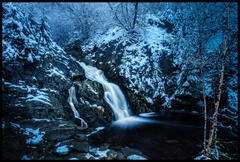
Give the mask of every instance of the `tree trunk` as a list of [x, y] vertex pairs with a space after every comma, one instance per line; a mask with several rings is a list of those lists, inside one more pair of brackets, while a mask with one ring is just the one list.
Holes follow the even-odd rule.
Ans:
[[[200, 68], [201, 76], [202, 84], [203, 98], [204, 108], [203, 112], [204, 110], [204, 129], [203, 142], [203, 146], [205, 152], [206, 150], [206, 144], [207, 134], [206, 136], [207, 132], [207, 106], [206, 95], [204, 82], [203, 73], [203, 63], [202, 58], [203, 60], [202, 56], [203, 58], [202, 53], [202, 42], [200, 37], [200, 42], [199, 44], [200, 48], [199, 52], [200, 50], [199, 54], [200, 52], [200, 65], [201, 63]], [[199, 34], [201, 34], [200, 32]]]
[[206, 98], [205, 87], [203, 73], [204, 68], [203, 61], [202, 46], [202, 36], [201, 38], [202, 34], [202, 27], [199, 23], [199, 48], [200, 64], [200, 71], [201, 75], [202, 87], [203, 94], [204, 108], [204, 135], [203, 144], [204, 152], [206, 152], [206, 140], [207, 124], [207, 107]]
[[203, 74], [203, 67], [201, 67], [201, 73], [202, 87], [203, 93], [204, 107], [204, 138], [203, 143], [204, 147], [204, 151], [206, 151], [206, 139], [207, 125], [207, 106], [206, 99], [205, 88]]
[[228, 33], [229, 17], [229, 6], [227, 9], [227, 22], [226, 33], [224, 43], [224, 51], [222, 64], [222, 68], [220, 82], [218, 91], [218, 95], [217, 100], [215, 106], [215, 112], [213, 116], [212, 126], [210, 131], [209, 140], [207, 148], [206, 156], [209, 156], [210, 147], [212, 143], [215, 130], [217, 126], [217, 119], [219, 106], [222, 92], [222, 88], [224, 75], [225, 63], [226, 51], [227, 37]]
[[138, 4], [138, 3], [137, 1], [135, 5], [135, 9], [134, 12], [135, 10], [133, 22], [132, 31], [134, 30], [137, 16]]

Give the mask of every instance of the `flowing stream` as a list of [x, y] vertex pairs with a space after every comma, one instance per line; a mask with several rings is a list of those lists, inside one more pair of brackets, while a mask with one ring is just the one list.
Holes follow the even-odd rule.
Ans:
[[80, 117], [80, 116], [74, 105], [74, 104], [78, 104], [78, 100], [77, 102], [75, 87], [73, 85], [69, 90], [69, 96], [68, 101], [74, 114], [74, 116], [75, 118], [80, 120], [81, 122], [81, 127], [83, 127], [87, 128], [88, 126], [86, 122], [81, 118]]
[[104, 75], [103, 71], [91, 66], [84, 64], [86, 63], [80, 62], [81, 67], [84, 69], [86, 78], [87, 78], [90, 80], [99, 82], [103, 86], [104, 90], [104, 98], [105, 100], [111, 108], [114, 114], [116, 120], [120, 120], [131, 116], [131, 112], [128, 105], [124, 95], [119, 87], [115, 84], [108, 82], [105, 76]]

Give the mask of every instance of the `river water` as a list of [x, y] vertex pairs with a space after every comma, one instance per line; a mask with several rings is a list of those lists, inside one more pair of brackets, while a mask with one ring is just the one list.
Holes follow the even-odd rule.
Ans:
[[152, 160], [173, 160], [175, 159], [190, 160], [198, 155], [202, 148], [203, 129], [200, 116], [195, 114], [179, 112], [164, 112], [160, 113], [150, 113], [142, 114], [139, 116], [132, 116], [125, 118], [121, 120], [114, 121], [110, 126], [88, 137], [91, 144], [99, 146], [105, 143], [111, 144], [113, 146], [119, 146], [123, 147], [128, 146], [139, 150], [146, 155]]

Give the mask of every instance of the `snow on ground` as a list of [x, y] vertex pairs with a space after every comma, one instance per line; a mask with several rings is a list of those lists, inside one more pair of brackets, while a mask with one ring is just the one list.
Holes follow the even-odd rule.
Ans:
[[103, 126], [95, 128], [96, 130], [86, 135], [89, 136], [105, 128], [106, 127], [101, 127]]
[[133, 154], [135, 155], [129, 155], [127, 158], [127, 160], [149, 160], [147, 159], [146, 158], [139, 155]]
[[24, 128], [22, 127], [18, 124], [11, 122], [10, 121], [10, 125], [14, 127], [19, 129], [22, 134], [29, 136], [29, 137], [26, 141], [27, 144], [36, 144], [40, 143], [43, 139], [43, 137], [45, 133], [45, 131], [40, 131], [40, 129], [39, 128], [35, 129], [31, 128]]
[[86, 153], [85, 157], [88, 159], [92, 158], [91, 157], [95, 159], [99, 159], [95, 157], [91, 154], [90, 153]]
[[35, 96], [31, 94], [27, 94], [29, 95], [25, 98], [26, 100], [26, 102], [37, 101], [47, 104], [51, 106], [52, 106], [52, 105], [49, 100], [48, 94], [44, 92], [38, 91], [37, 90], [37, 95]]
[[87, 101], [82, 99], [82, 97], [80, 97], [80, 101], [85, 104], [92, 108], [96, 108], [103, 112], [104, 112], [104, 110], [103, 106], [102, 106], [95, 104], [91, 104]]
[[65, 145], [57, 147], [56, 152], [59, 153], [64, 153], [69, 151], [69, 149], [67, 145]]
[[[86, 153], [85, 157], [88, 159], [92, 158], [96, 160], [99, 160], [105, 157], [106, 159], [107, 155], [107, 152], [111, 151], [108, 149], [103, 150], [99, 150], [99, 148], [97, 147], [91, 147], [90, 145], [89, 151], [90, 153]], [[92, 153], [95, 155], [89, 154], [91, 153]]]
[[[26, 91], [28, 93], [27, 96], [21, 97], [18, 98], [25, 101], [25, 102], [29, 102], [36, 101], [46, 104], [50, 106], [53, 106], [51, 105], [49, 97], [47, 92], [46, 94], [46, 90], [48, 92], [57, 93], [57, 91], [55, 90], [45, 88], [39, 89], [34, 85], [30, 86], [25, 84], [25, 81], [20, 80], [19, 79], [18, 84], [14, 84], [6, 81], [3, 79], [2, 78], [3, 84], [4, 84], [9, 88], [18, 88], [22, 90], [22, 91]], [[15, 103], [18, 104], [15, 106], [19, 106], [19, 103]], [[33, 93], [35, 94], [30, 94]]]
[[104, 150], [99, 150], [99, 148], [97, 147], [91, 147], [89, 148], [90, 152], [91, 152], [98, 156], [97, 158], [100, 158], [107, 157], [107, 152], [111, 150], [108, 149]]
[[49, 122], [54, 121], [49, 119], [44, 119], [32, 118], [33, 121], [38, 121], [36, 122], [40, 121], [44, 121]]
[[153, 104], [153, 100], [149, 97], [147, 97], [145, 98], [148, 103]]
[[194, 160], [213, 160], [211, 159], [210, 158], [205, 156], [206, 155], [200, 155], [196, 157], [195, 156]]
[[99, 47], [103, 44], [106, 44], [121, 37], [127, 33], [122, 29], [119, 27], [115, 27], [110, 29], [103, 35], [105, 36], [103, 36], [100, 34], [95, 36], [87, 46], [83, 46], [82, 49], [84, 51], [89, 51], [93, 49], [95, 45], [96, 46]]
[[98, 91], [97, 93], [88, 83], [87, 85], [90, 90], [91, 91], [95, 94], [98, 95]]
[[[128, 79], [130, 83], [129, 88], [137, 94], [140, 94], [142, 91], [149, 95], [145, 98], [149, 103], [153, 103], [154, 99], [155, 98], [160, 95], [162, 96], [165, 94], [163, 90], [164, 90], [164, 84], [161, 75], [162, 73], [158, 63], [163, 51], [167, 54], [170, 53], [168, 48], [163, 45], [164, 42], [168, 42], [172, 39], [172, 35], [167, 33], [166, 30], [155, 26], [148, 25], [147, 27], [140, 31], [140, 33], [136, 43], [126, 47], [122, 57], [121, 64], [119, 67], [120, 71], [120, 75], [121, 75]], [[149, 93], [154, 92], [156, 93]]]
[[48, 76], [51, 77], [59, 76], [62, 80], [67, 80], [67, 79], [62, 71], [57, 68], [53, 66], [52, 67], [52, 63], [51, 65], [50, 63], [51, 69], [47, 69], [49, 70], [45, 71], [49, 73]]
[[27, 139], [26, 143], [29, 144], [33, 143], [31, 144], [37, 144], [41, 142], [43, 137], [45, 133], [44, 131], [40, 131], [38, 127], [38, 129], [27, 128], [25, 129], [26, 133], [23, 134], [31, 135], [29, 134], [31, 133], [33, 135], [32, 138]]
[[70, 158], [67, 160], [80, 160], [78, 158], [74, 157]]
[[23, 155], [21, 159], [22, 160], [33, 160], [31, 158], [26, 155]]

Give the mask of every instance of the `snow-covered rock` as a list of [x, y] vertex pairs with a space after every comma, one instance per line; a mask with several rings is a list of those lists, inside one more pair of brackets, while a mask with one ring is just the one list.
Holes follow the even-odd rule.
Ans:
[[127, 158], [127, 160], [148, 160], [146, 158], [139, 155], [133, 154], [134, 155], [129, 155]]
[[56, 148], [56, 153], [60, 155], [65, 155], [69, 154], [70, 149], [69, 149], [67, 145], [62, 145], [64, 146], [60, 146]]
[[[172, 29], [174, 25], [173, 20], [167, 19], [167, 20], [159, 18], [154, 15], [148, 14], [145, 19], [146, 19], [145, 26], [137, 30], [135, 34], [130, 34], [118, 27], [110, 29], [103, 35], [98, 35], [89, 42], [82, 46], [84, 58], [86, 63], [97, 67], [105, 72], [105, 76], [110, 80], [125, 88], [128, 92], [126, 97], [130, 99], [130, 104], [134, 104], [133, 108], [135, 113], [146, 112], [147, 106], [155, 105], [155, 107], [165, 107], [170, 108], [172, 104], [171, 103], [175, 98], [175, 92], [177, 89], [176, 79], [179, 74], [176, 70], [176, 64], [174, 66], [175, 58], [172, 52], [172, 45], [174, 41], [174, 36], [173, 29], [169, 30], [169, 24], [172, 23]], [[140, 96], [137, 100], [142, 100], [141, 103], [134, 103], [132, 97]], [[148, 22], [155, 21], [162, 24], [162, 26], [156, 25]]]
[[64, 117], [70, 107], [66, 99], [68, 96], [68, 90], [71, 86], [72, 82], [72, 76], [81, 75], [84, 77], [83, 69], [76, 63], [76, 59], [70, 55], [66, 54], [55, 42], [53, 42], [48, 31], [46, 21], [43, 19], [40, 23], [35, 21], [30, 17], [25, 17], [19, 8], [15, 7], [13, 3], [3, 3], [3, 36], [2, 75], [2, 85], [4, 100], [3, 112], [7, 114], [11, 114], [10, 117], [14, 118], [19, 115], [22, 118], [43, 118], [54, 119]]

